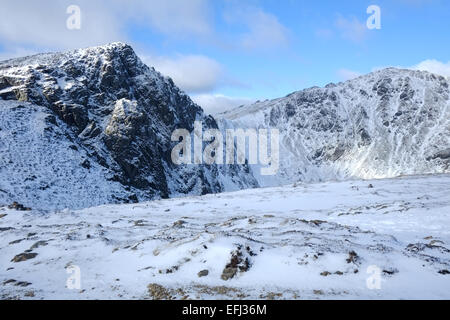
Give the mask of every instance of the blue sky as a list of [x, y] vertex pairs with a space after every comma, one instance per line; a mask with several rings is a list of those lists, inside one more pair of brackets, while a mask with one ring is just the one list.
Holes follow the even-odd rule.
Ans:
[[[61, 50], [103, 44], [113, 41], [129, 42], [145, 62], [173, 78], [175, 82], [206, 108], [221, 109], [251, 100], [280, 97], [303, 88], [346, 80], [388, 65], [422, 69], [450, 76], [450, 0], [347, 0], [343, 1], [259, 0], [173, 0], [165, 1], [147, 0], [123, 1], [119, 0], [41, 1], [2, 0], [0, 14], [0, 59], [37, 52]], [[81, 11], [81, 29], [68, 31], [65, 23], [69, 15], [65, 9], [71, 4], [78, 5]], [[368, 30], [366, 22], [370, 15], [365, 11], [370, 4], [381, 8], [381, 29]]]

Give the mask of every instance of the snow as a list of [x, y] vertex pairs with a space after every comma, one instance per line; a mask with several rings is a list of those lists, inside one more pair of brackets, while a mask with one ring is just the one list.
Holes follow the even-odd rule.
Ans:
[[67, 138], [67, 128], [65, 124], [53, 116], [55, 124], [49, 122], [53, 114], [47, 108], [24, 102], [8, 101], [0, 100], [0, 205], [10, 204], [13, 200], [34, 208], [49, 210], [67, 208], [77, 209], [114, 202], [113, 195], [120, 197], [127, 193], [123, 186], [117, 182], [108, 180], [108, 175], [105, 169], [93, 161], [89, 162], [89, 168], [79, 165], [89, 158], [88, 152], [73, 139]]
[[[32, 291], [35, 299], [148, 299], [153, 297], [146, 288], [150, 283], [164, 287], [166, 297], [195, 299], [199, 298], [290, 299], [450, 299], [450, 276], [443, 270], [450, 270], [450, 174], [439, 174], [372, 180], [360, 180], [307, 184], [299, 183], [282, 187], [266, 188], [211, 195], [154, 201], [131, 205], [108, 205], [80, 210], [66, 210], [53, 213], [38, 211], [14, 211], [4, 207], [0, 209], [0, 230], [3, 240], [0, 244], [0, 297], [25, 299]], [[248, 271], [238, 271], [234, 277], [225, 281], [220, 277], [235, 250], [250, 260]], [[79, 266], [81, 274], [81, 289], [66, 289], [67, 266]], [[382, 271], [380, 289], [368, 289], [367, 284], [369, 266], [376, 266]], [[12, 258], [28, 249], [39, 240], [48, 243], [30, 251], [38, 254], [35, 258], [21, 262], [10, 262]], [[208, 269], [208, 275], [200, 278], [196, 273]], [[32, 283], [25, 287], [15, 286], [19, 281]], [[348, 263], [351, 251], [357, 253]]]

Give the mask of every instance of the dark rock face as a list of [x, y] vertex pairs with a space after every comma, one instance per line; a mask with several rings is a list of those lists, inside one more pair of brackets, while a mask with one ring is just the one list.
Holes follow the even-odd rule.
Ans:
[[8, 208], [11, 209], [19, 211], [31, 211], [31, 208], [28, 208], [24, 206], [23, 205], [16, 202], [14, 202], [10, 205], [8, 205]]
[[[127, 190], [135, 193], [134, 199], [144, 200], [182, 194], [203, 194], [225, 191], [223, 183], [217, 178], [224, 169], [216, 166], [177, 166], [172, 163], [170, 156], [174, 143], [170, 141], [173, 130], [181, 128], [191, 130], [195, 121], [202, 121], [204, 129], [217, 128], [216, 121], [211, 117], [205, 115], [200, 107], [192, 102], [190, 98], [176, 87], [171, 79], [164, 77], [153, 69], [142, 63], [130, 46], [120, 43], [115, 43], [106, 46], [73, 51], [68, 53], [44, 54], [25, 58], [10, 60], [0, 63], [0, 97], [4, 100], [26, 101], [36, 105], [45, 107], [68, 126], [67, 137], [82, 149], [86, 150], [90, 157], [89, 161], [98, 163], [110, 172], [111, 180], [120, 182]], [[258, 186], [246, 167], [227, 168], [225, 175], [229, 177], [236, 189]]]
[[11, 261], [12, 262], [21, 262], [26, 261], [32, 259], [33, 259], [39, 254], [35, 253], [31, 253], [33, 252], [27, 253], [25, 253], [27, 252], [16, 255]]
[[76, 130], [81, 133], [87, 125], [89, 120], [87, 111], [84, 106], [75, 104], [76, 105], [68, 105], [59, 101], [51, 105], [51, 109], [66, 123], [70, 126], [75, 127], [79, 130]]
[[428, 157], [427, 160], [429, 161], [437, 159], [440, 159], [450, 165], [450, 148], [448, 148], [448, 149], [437, 152], [436, 154], [431, 157]]

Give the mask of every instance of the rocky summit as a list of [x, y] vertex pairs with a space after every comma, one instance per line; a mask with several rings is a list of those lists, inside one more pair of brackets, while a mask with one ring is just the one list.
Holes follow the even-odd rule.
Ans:
[[[323, 88], [315, 87], [293, 93], [283, 98], [258, 102], [252, 105], [241, 107], [219, 115], [221, 127], [235, 126], [245, 128], [278, 128], [280, 132], [280, 169], [277, 175], [272, 177], [257, 176], [260, 186], [282, 185], [299, 181], [312, 182], [358, 178], [366, 179], [394, 177], [404, 175], [450, 173], [450, 84], [447, 78], [427, 72], [391, 68], [387, 68], [342, 83], [330, 84]], [[260, 171], [253, 168], [255, 176]]]
[[199, 195], [258, 186], [247, 166], [183, 165], [174, 165], [170, 158], [172, 146], [171, 135], [175, 129], [182, 128], [191, 131], [195, 120], [202, 121], [204, 128], [217, 128], [217, 122], [197, 105], [168, 78], [142, 63], [130, 46], [122, 43], [113, 43], [109, 45], [60, 53], [43, 54], [0, 62], [0, 203], [7, 204], [17, 201], [35, 209], [64, 208], [78, 208], [110, 203], [132, 202], [185, 195]]

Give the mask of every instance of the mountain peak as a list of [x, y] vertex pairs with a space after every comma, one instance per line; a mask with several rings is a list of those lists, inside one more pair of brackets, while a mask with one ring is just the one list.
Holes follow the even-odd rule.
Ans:
[[100, 55], [118, 53], [122, 53], [133, 56], [137, 56], [136, 55], [132, 47], [128, 44], [121, 42], [112, 42], [107, 44], [98, 46], [94, 46], [65, 52], [62, 54], [71, 55]]
[[[105, 179], [119, 183], [123, 189], [122, 195], [110, 194], [96, 200], [107, 202], [117, 202], [147, 200], [182, 194], [203, 194], [223, 191], [225, 187], [234, 186], [234, 190], [247, 186], [255, 186], [256, 182], [244, 168], [238, 167], [226, 171], [215, 166], [205, 167], [191, 167], [175, 166], [171, 161], [171, 135], [174, 130], [180, 128], [191, 130], [195, 121], [203, 121], [205, 128], [218, 128], [215, 120], [206, 116], [201, 108], [197, 105], [169, 79], [144, 64], [129, 45], [119, 42], [60, 53], [50, 53], [0, 62], [0, 101], [5, 100], [0, 107], [5, 109], [3, 116], [9, 120], [20, 116], [25, 106], [28, 117], [37, 117], [37, 113], [45, 114], [38, 119], [48, 119], [34, 122], [28, 130], [33, 131], [44, 127], [53, 132], [58, 132], [59, 137], [46, 137], [50, 140], [61, 139], [56, 149], [71, 143], [76, 151], [73, 157], [78, 158], [71, 167], [80, 169], [80, 176], [87, 175], [92, 171], [103, 178], [97, 180], [102, 184]], [[23, 141], [11, 133], [11, 148], [3, 151], [5, 155], [0, 161], [17, 161], [17, 154], [9, 152], [14, 145], [23, 145]], [[23, 195], [28, 206], [34, 207], [40, 202], [27, 198], [26, 189], [32, 187], [24, 182]], [[43, 185], [52, 185], [62, 193], [60, 184], [56, 180], [61, 178], [55, 175], [52, 183], [42, 181]], [[30, 167], [37, 167], [41, 162], [32, 160], [43, 156], [37, 152], [30, 159]], [[0, 171], [0, 179], [16, 186], [11, 175], [5, 176]], [[133, 106], [125, 115], [117, 111], [125, 106]], [[35, 181], [33, 177], [20, 177], [20, 181]], [[75, 206], [89, 202], [75, 198]], [[70, 199], [66, 198], [54, 205], [61, 206]], [[70, 167], [60, 166], [67, 175]], [[61, 164], [62, 159], [53, 159], [56, 165]], [[40, 194], [45, 192], [38, 189], [33, 193]], [[30, 133], [33, 139], [40, 135]], [[75, 188], [85, 186], [80, 182]], [[17, 101], [29, 104], [17, 105]], [[93, 202], [88, 205], [102, 204]], [[55, 168], [56, 172], [62, 169]], [[45, 174], [40, 178], [45, 179]]]
[[[232, 110], [220, 115], [223, 123], [233, 122], [235, 126], [271, 128], [280, 129], [280, 155], [281, 163], [278, 177], [280, 184], [293, 182], [297, 180], [308, 181], [317, 181], [352, 178], [380, 178], [411, 174], [436, 173], [449, 172], [450, 166], [450, 83], [442, 76], [423, 71], [393, 68], [386, 68], [354, 79], [320, 88], [316, 87], [295, 92], [281, 98], [259, 102]], [[265, 181], [262, 176], [257, 182], [261, 185], [266, 186], [273, 185], [273, 181]]]
[[360, 76], [354, 79], [347, 81], [353, 81], [360, 78], [390, 77], [392, 78], [405, 77], [409, 77], [428, 80], [432, 81], [435, 80], [444, 81], [448, 80], [444, 76], [427, 71], [394, 67], [389, 67], [385, 68], [379, 69], [368, 74]]

